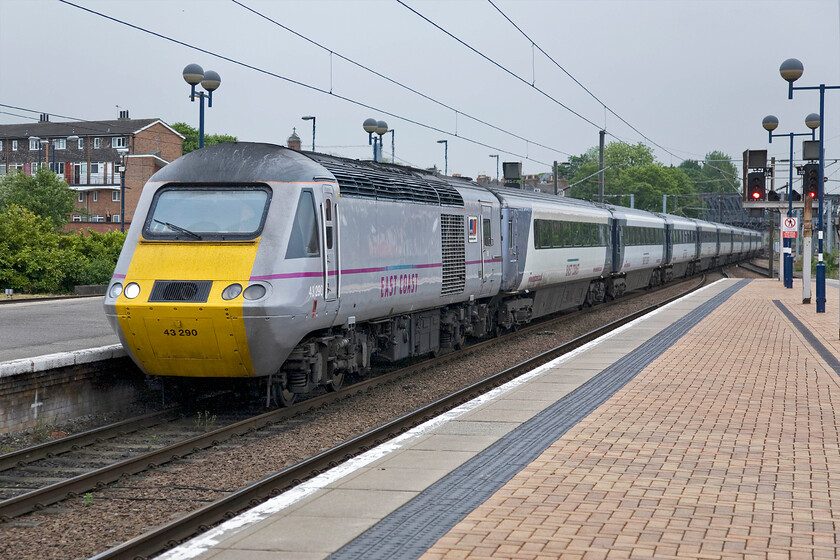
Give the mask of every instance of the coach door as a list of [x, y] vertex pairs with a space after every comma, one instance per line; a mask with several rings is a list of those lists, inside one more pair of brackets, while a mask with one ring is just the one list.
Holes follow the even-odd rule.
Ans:
[[492, 206], [488, 205], [482, 205], [482, 212], [480, 228], [482, 249], [481, 256], [481, 273], [482, 281], [481, 294], [493, 291], [494, 276], [498, 274], [500, 270], [501, 253], [500, 238], [498, 229], [500, 225], [497, 220], [493, 220]]
[[335, 191], [332, 185], [324, 186], [322, 209], [321, 207], [324, 242], [324, 297], [327, 302], [336, 300], [339, 295], [340, 283], [338, 248], [338, 220]]

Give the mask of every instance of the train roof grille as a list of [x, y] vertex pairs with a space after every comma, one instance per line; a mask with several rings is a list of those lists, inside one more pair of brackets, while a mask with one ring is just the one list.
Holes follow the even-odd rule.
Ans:
[[446, 182], [429, 175], [425, 175], [411, 168], [404, 168], [354, 160], [350, 160], [317, 154], [306, 154], [330, 171], [335, 177], [339, 184], [341, 196], [369, 198], [435, 205], [463, 207], [465, 202], [458, 190]]

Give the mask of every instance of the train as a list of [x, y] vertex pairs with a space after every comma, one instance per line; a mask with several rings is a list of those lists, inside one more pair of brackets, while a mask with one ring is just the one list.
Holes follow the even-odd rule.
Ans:
[[763, 249], [760, 232], [682, 217], [485, 184], [408, 167], [297, 151], [266, 143], [233, 142], [215, 145], [186, 154], [155, 173], [144, 187], [104, 300], [105, 314], [131, 358], [147, 375], [186, 378], [244, 378], [264, 389], [268, 399], [284, 406], [320, 387], [337, 391], [347, 376], [368, 369], [374, 359], [390, 362], [460, 348], [467, 339], [492, 336], [557, 312], [596, 304], [625, 294], [756, 256]]

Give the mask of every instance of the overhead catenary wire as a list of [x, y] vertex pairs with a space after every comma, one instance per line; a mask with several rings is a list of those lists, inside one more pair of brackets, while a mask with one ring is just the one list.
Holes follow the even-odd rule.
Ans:
[[[77, 129], [81, 132], [88, 131], [98, 135], [109, 136], [124, 134], [129, 134], [135, 130], [129, 127], [123, 127], [122, 130], [114, 131], [107, 134], [103, 132], [101, 128], [94, 128], [89, 126], [85, 126], [86, 123], [99, 122], [102, 121], [92, 121], [83, 119], [76, 117], [67, 116], [47, 111], [32, 109], [0, 103], [0, 107], [4, 107], [27, 112], [39, 114], [45, 113], [57, 117], [73, 121], [69, 123], [63, 122], [50, 122], [49, 124], [71, 125], [73, 132]], [[35, 123], [36, 127], [38, 118], [24, 115], [13, 115], [20, 118], [31, 119], [37, 122]], [[165, 140], [158, 140], [163, 144], [176, 144], [176, 142]], [[12, 114], [11, 113], [0, 111], [0, 113]], [[37, 133], [37, 130], [32, 131]]]
[[469, 44], [405, 3], [403, 0], [395, 0], [401, 5], [416, 15], [454, 40], [514, 78], [523, 83], [529, 86], [582, 120], [600, 130], [602, 127], [566, 105], [543, 90], [491, 58]]
[[[658, 147], [673, 157], [678, 158], [681, 162], [684, 158], [678, 156], [651, 139], [609, 107], [561, 65], [529, 36], [515, 23], [491, 0], [487, 0], [505, 19], [531, 43], [532, 49], [535, 48], [579, 86], [606, 110], [650, 143]], [[611, 134], [612, 137], [618, 138]]]
[[248, 6], [239, 0], [230, 0], [235, 4], [283, 29], [301, 39], [341, 59], [386, 81], [421, 97], [429, 101], [454, 112], [456, 116], [456, 129], [455, 136], [457, 136], [457, 116], [460, 115], [495, 130], [542, 148], [568, 156], [573, 155], [568, 152], [539, 143], [507, 130], [463, 111], [405, 84], [398, 81], [382, 73], [343, 55], [300, 33], [264, 14], [255, 9]]
[[441, 134], [461, 139], [467, 142], [547, 166], [551, 164], [516, 152], [482, 142], [473, 138], [455, 134], [451, 132], [419, 121], [336, 93], [244, 62], [168, 36], [86, 7], [67, 0], [58, 0], [64, 4], [136, 30], [185, 47], [244, 68], [320, 93], [348, 102], [357, 106], [365, 108]]

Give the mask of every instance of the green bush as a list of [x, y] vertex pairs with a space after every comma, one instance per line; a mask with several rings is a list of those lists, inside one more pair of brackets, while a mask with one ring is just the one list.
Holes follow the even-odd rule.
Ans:
[[[838, 254], [837, 250], [832, 252], [827, 252], [823, 254], [823, 259], [826, 268], [825, 271], [826, 278], [836, 278], [838, 274]], [[811, 264], [812, 276], [816, 275], [817, 260], [816, 256], [813, 256]]]
[[109, 283], [126, 234], [119, 232], [101, 234], [92, 232], [87, 236], [77, 233], [68, 234], [56, 232], [52, 221], [38, 216], [26, 208], [10, 203], [0, 214], [0, 288], [12, 288], [21, 293], [53, 293], [72, 292], [76, 285]]

